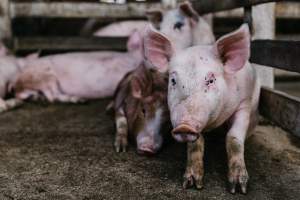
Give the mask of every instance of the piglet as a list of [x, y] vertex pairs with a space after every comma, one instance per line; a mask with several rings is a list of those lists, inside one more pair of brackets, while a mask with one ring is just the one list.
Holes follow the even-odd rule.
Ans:
[[125, 152], [128, 144], [128, 138], [135, 140], [137, 145], [137, 152], [144, 155], [153, 155], [161, 148], [163, 141], [162, 125], [169, 121], [169, 118], [167, 106], [167, 93], [168, 79], [166, 73], [161, 73], [155, 70], [146, 67], [144, 62], [136, 69], [126, 75], [119, 84], [114, 97], [115, 122], [116, 124], [116, 134], [114, 146], [117, 152], [121, 151]]
[[230, 184], [230, 192], [235, 193], [237, 185], [240, 185], [242, 193], [246, 193], [247, 183], [249, 178], [244, 159], [244, 143], [248, 133], [252, 131], [256, 124], [257, 110], [258, 101], [260, 90], [260, 85], [254, 69], [248, 61], [250, 53], [250, 36], [248, 27], [245, 23], [237, 30], [220, 38], [212, 45], [202, 45], [191, 47], [181, 51], [177, 51], [173, 48], [172, 43], [167, 37], [158, 32], [153, 29], [149, 28], [146, 34], [145, 45], [145, 57], [155, 66], [162, 69], [169, 68], [168, 104], [170, 111], [171, 122], [174, 128], [171, 133], [175, 139], [180, 142], [188, 142], [187, 155], [187, 165], [184, 177], [184, 187], [190, 186], [195, 184], [197, 188], [202, 188], [203, 168], [204, 141], [203, 134], [224, 124], [230, 127], [226, 137], [226, 146], [228, 158], [228, 180]]

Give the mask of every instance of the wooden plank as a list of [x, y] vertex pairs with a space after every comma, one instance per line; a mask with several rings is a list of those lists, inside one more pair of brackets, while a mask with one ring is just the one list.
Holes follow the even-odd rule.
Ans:
[[299, 0], [221, 0], [223, 1], [217, 0], [190, 0], [196, 10], [201, 14], [206, 14], [211, 12], [215, 12], [233, 9], [242, 7], [246, 7], [260, 4], [272, 2], [281, 2], [286, 1], [295, 2], [299, 2]]
[[70, 17], [79, 18], [90, 17], [105, 18], [109, 17], [114, 18], [145, 18], [145, 12], [149, 9], [161, 9], [161, 3], [138, 3], [116, 4], [110, 4], [87, 2], [86, 3], [80, 2], [76, 3], [72, 2], [63, 2], [37, 2], [33, 3], [29, 2], [12, 2], [10, 8], [11, 16], [14, 17]]
[[11, 24], [9, 8], [9, 0], [0, 0], [0, 39], [8, 40], [11, 39], [12, 35]]
[[285, 130], [299, 137], [300, 137], [300, 98], [295, 97], [282, 92], [267, 88], [263, 87], [261, 91], [259, 111], [260, 111], [260, 114], [272, 121]]
[[41, 38], [35, 37], [34, 38], [28, 37], [14, 38], [14, 44], [15, 50], [27, 50], [31, 51], [42, 50], [70, 51], [79, 50], [86, 51], [95, 50], [93, 51], [100, 50], [110, 50], [121, 51], [126, 50], [126, 46], [127, 38], [123, 37], [117, 37], [113, 38], [105, 37], [39, 37]]
[[254, 63], [262, 65], [269, 66], [276, 68], [300, 73], [300, 41], [289, 41], [267, 40], [254, 40], [251, 44], [251, 56], [250, 61]]

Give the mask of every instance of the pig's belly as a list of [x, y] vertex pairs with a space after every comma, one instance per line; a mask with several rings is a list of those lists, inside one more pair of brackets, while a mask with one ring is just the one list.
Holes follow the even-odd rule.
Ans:
[[69, 74], [59, 79], [60, 86], [63, 93], [71, 96], [75, 96], [80, 98], [89, 99], [104, 98], [113, 96], [114, 93], [118, 84], [125, 74], [132, 70], [132, 68], [123, 68], [121, 69], [99, 70], [87, 72]]

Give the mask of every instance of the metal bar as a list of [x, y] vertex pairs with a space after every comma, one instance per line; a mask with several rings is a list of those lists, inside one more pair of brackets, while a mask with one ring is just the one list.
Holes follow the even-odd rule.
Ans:
[[252, 22], [253, 22], [252, 19], [252, 6], [246, 6], [248, 7], [244, 7], [244, 23], [247, 23], [249, 27], [251, 34], [253, 29]]
[[116, 4], [110, 4], [90, 2], [76, 2], [78, 3], [71, 2], [67, 2], [61, 1], [63, 2], [12, 2], [10, 8], [11, 16], [14, 17], [72, 17], [77, 18], [90, 17], [105, 18], [109, 17], [114, 18], [144, 18], [145, 14], [148, 9], [161, 9], [161, 3], [138, 3]]
[[51, 37], [33, 37], [35, 38], [27, 37], [15, 38], [14, 43], [15, 50], [27, 50], [31, 51], [42, 50], [52, 50], [50, 51], [57, 50], [55, 51], [78, 50], [86, 51], [95, 50], [93, 51], [100, 50], [110, 50], [121, 51], [126, 50], [126, 46], [127, 38], [123, 37], [117, 37], [113, 38], [105, 37]]
[[260, 4], [272, 2], [279, 2], [286, 1], [295, 2], [299, 2], [299, 0], [190, 0], [196, 10], [201, 14], [206, 14], [208, 13], [221, 11], [228, 10], [236, 8], [245, 7], [247, 7]]
[[267, 88], [263, 87], [261, 91], [260, 102], [259, 110], [262, 115], [272, 121], [280, 127], [296, 136], [300, 137], [300, 99], [282, 92]]
[[254, 40], [251, 44], [251, 56], [250, 61], [257, 64], [268, 66], [276, 68], [300, 73], [300, 41], [288, 41], [268, 40]]

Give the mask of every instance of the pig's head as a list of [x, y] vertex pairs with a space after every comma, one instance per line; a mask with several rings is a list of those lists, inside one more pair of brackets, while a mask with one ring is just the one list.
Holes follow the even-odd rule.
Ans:
[[228, 85], [235, 79], [235, 75], [245, 64], [249, 58], [250, 35], [249, 30], [247, 25], [243, 25], [236, 31], [224, 36], [212, 45], [207, 45], [191, 47], [179, 52], [172, 48], [172, 42], [165, 36], [150, 28], [147, 31], [144, 42], [146, 59], [155, 66], [164, 70], [169, 69], [168, 101], [173, 129], [172, 133], [175, 139], [182, 142], [192, 141], [196, 140], [201, 132], [214, 124], [220, 115], [221, 110], [225, 97], [230, 91]]
[[[200, 43], [203, 44], [203, 40], [200, 38], [199, 42], [198, 41], [199, 37], [202, 37], [209, 38], [207, 42], [204, 43], [208, 44], [215, 40], [211, 30], [208, 25], [198, 14], [193, 8], [191, 4], [187, 1], [180, 4], [178, 8], [164, 12], [157, 10], [148, 11], [146, 14], [149, 20], [155, 28], [164, 34], [168, 36], [168, 39], [172, 42], [175, 49], [182, 49]], [[201, 32], [201, 35], [197, 34]], [[203, 27], [205, 30], [204, 32]]]
[[168, 36], [168, 39], [174, 44], [174, 48], [179, 49], [185, 48], [191, 46], [193, 41], [192, 38], [192, 32], [196, 25], [199, 19], [198, 15], [193, 9], [189, 3], [184, 3], [180, 5], [178, 9], [174, 9], [164, 12], [156, 10], [154, 11], [148, 11], [147, 14], [148, 18], [153, 25], [161, 32]]
[[166, 74], [163, 74], [151, 69], [147, 69], [146, 67], [142, 66], [137, 69], [134, 73], [132, 78], [130, 81], [130, 99], [127, 103], [127, 116], [129, 128], [135, 136], [136, 140], [138, 153], [145, 154], [153, 154], [157, 152], [160, 148], [162, 144], [163, 140], [163, 136], [161, 132], [162, 126], [166, 122], [168, 117], [167, 100], [167, 88], [168, 80]]

